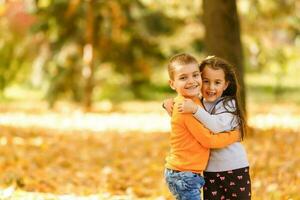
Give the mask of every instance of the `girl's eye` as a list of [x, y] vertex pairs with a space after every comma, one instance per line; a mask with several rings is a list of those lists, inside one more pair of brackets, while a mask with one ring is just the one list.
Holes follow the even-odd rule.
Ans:
[[185, 78], [187, 77], [181, 77], [178, 79], [183, 80], [187, 79]]
[[203, 80], [203, 83], [208, 83], [208, 80]]
[[193, 77], [199, 77], [201, 75], [198, 73], [193, 75], [195, 76]]

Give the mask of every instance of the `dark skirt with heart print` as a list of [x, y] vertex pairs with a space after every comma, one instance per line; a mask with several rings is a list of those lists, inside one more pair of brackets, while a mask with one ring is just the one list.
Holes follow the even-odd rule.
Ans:
[[249, 167], [245, 167], [247, 168], [243, 168], [232, 170], [220, 172], [204, 172], [205, 184], [203, 188], [204, 200], [230, 200], [234, 199], [243, 200], [251, 200], [251, 182], [249, 172]]

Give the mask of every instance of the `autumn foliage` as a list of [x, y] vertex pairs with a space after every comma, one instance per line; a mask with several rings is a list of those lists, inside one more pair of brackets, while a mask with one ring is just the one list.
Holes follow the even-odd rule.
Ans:
[[95, 193], [108, 192], [115, 194], [124, 194], [142, 197], [158, 196], [163, 194], [165, 190], [162, 178], [164, 159], [167, 148], [167, 133], [155, 133], [151, 134], [131, 133], [122, 134], [114, 133], [102, 133], [98, 134], [92, 133], [55, 133], [44, 130], [22, 130], [15, 128], [10, 128], [2, 127], [0, 143], [1, 141], [0, 152], [2, 156], [0, 167], [0, 182], [2, 187], [13, 185], [24, 190], [59, 194], [74, 193], [81, 195], [86, 195]]
[[[122, 133], [110, 132], [103, 133], [81, 132], [61, 132], [39, 129], [25, 129], [6, 127], [1, 127], [0, 144], [0, 184], [2, 188], [13, 186], [23, 190], [59, 194], [74, 194], [83, 195], [107, 193], [128, 196], [132, 199], [144, 198], [149, 199], [172, 199], [164, 183], [163, 176], [164, 157], [168, 149], [168, 133], [162, 132], [149, 133], [133, 132]], [[263, 131], [251, 130], [251, 134], [244, 143], [248, 153], [251, 165], [253, 199], [299, 199], [298, 188], [300, 183], [299, 172], [300, 161], [298, 156], [300, 152], [299, 142], [299, 134], [295, 132], [274, 130]]]

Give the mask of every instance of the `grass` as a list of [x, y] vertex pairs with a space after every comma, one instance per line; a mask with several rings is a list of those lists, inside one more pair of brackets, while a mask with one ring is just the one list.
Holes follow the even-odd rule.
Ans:
[[[247, 73], [245, 77], [247, 96], [247, 101], [254, 104], [267, 103], [275, 104], [278, 103], [285, 103], [300, 104], [300, 83], [297, 76], [298, 72], [294, 72], [286, 75], [282, 78], [282, 82], [279, 84], [274, 74], [260, 73]], [[43, 99], [44, 92], [40, 90], [31, 89], [27, 86], [23, 87], [19, 85], [14, 85], [6, 89], [5, 94], [5, 98], [0, 96], [0, 102], [4, 103], [15, 102], [30, 100], [34, 100], [38, 101]], [[113, 102], [118, 103], [125, 101], [131, 101], [136, 100], [130, 88], [127, 88], [123, 86], [109, 85], [107, 89], [96, 88], [95, 94], [99, 93], [101, 96], [95, 96], [95, 102], [107, 99]], [[175, 94], [166, 83], [163, 85], [141, 85], [140, 100], [149, 101], [160, 101], [169, 96], [174, 96]], [[159, 83], [162, 83], [161, 79]]]
[[284, 81], [279, 84], [274, 76], [269, 76], [265, 74], [249, 74], [245, 77], [247, 92], [247, 98], [248, 102], [255, 103], [271, 103], [269, 104], [283, 103], [300, 104], [300, 83], [297, 77], [291, 76], [289, 80], [288, 77], [282, 80]]

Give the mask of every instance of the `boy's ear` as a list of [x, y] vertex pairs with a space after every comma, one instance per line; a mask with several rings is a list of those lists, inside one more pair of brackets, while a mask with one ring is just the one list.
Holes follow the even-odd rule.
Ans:
[[175, 86], [174, 85], [174, 81], [173, 80], [169, 80], [169, 84], [172, 89], [175, 90], [176, 90]]

